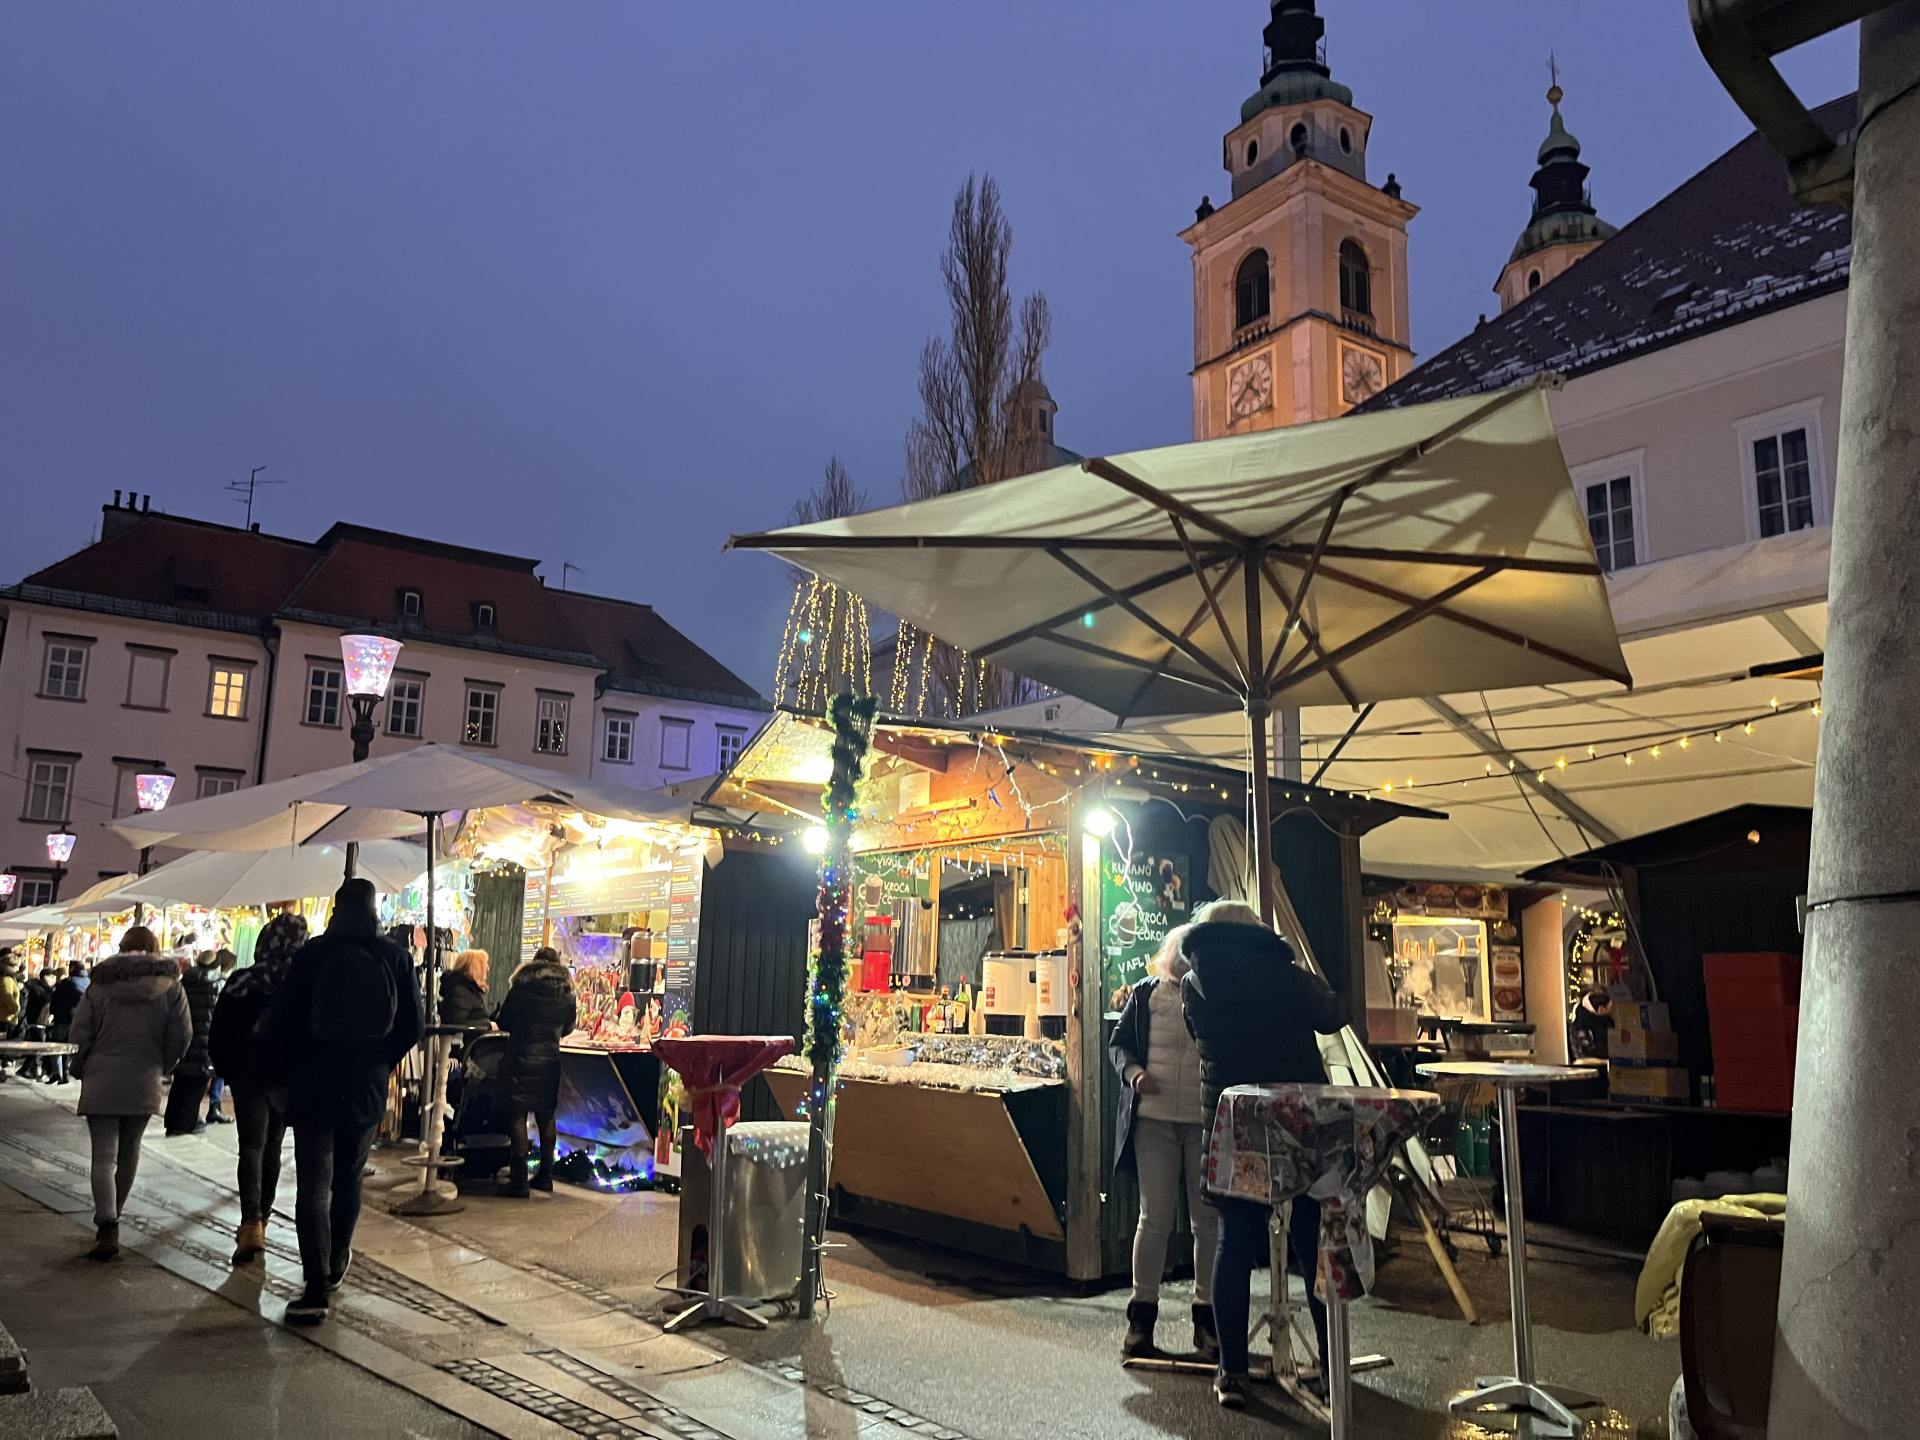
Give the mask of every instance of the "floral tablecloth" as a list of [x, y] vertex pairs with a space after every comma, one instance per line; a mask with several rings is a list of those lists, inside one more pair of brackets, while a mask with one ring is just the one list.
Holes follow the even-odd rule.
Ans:
[[1221, 1097], [1209, 1142], [1206, 1187], [1211, 1194], [1256, 1201], [1276, 1208], [1303, 1194], [1321, 1202], [1322, 1250], [1333, 1254], [1333, 1283], [1343, 1298], [1359, 1298], [1373, 1282], [1373, 1249], [1365, 1218], [1365, 1197], [1384, 1175], [1396, 1150], [1420, 1134], [1442, 1105], [1439, 1096], [1430, 1092], [1304, 1084], [1230, 1087]]
[[657, 1039], [652, 1050], [681, 1076], [693, 1110], [695, 1144], [711, 1162], [715, 1135], [723, 1125], [731, 1125], [741, 1112], [740, 1088], [797, 1047], [791, 1036], [749, 1036], [705, 1035]]

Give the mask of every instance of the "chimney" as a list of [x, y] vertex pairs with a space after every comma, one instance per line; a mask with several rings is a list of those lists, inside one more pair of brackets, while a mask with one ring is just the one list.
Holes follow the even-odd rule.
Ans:
[[260, 522], [251, 522], [249, 526], [250, 532], [256, 534], [260, 533]]
[[116, 489], [113, 494], [112, 508], [118, 509], [121, 504], [122, 490]]
[[148, 493], [142, 496], [141, 510], [143, 514], [148, 513], [150, 509], [151, 495]]

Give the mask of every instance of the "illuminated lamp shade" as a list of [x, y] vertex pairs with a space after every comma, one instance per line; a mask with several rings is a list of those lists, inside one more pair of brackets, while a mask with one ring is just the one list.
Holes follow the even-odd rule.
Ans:
[[167, 804], [176, 781], [175, 775], [163, 773], [144, 773], [136, 776], [135, 782], [137, 806], [141, 812], [151, 812], [163, 810]]
[[17, 875], [10, 873], [0, 873], [0, 899], [8, 899], [14, 894], [17, 887], [18, 879]]
[[1085, 833], [1098, 839], [1104, 839], [1112, 834], [1116, 825], [1116, 818], [1112, 812], [1104, 808], [1094, 808], [1087, 811], [1082, 819], [1082, 826]]
[[346, 689], [349, 695], [378, 698], [385, 697], [402, 643], [385, 637], [362, 634], [342, 635], [340, 642], [344, 668]]
[[807, 852], [814, 855], [821, 855], [826, 852], [829, 842], [829, 834], [825, 826], [815, 825], [807, 828], [802, 834], [802, 843]]
[[71, 857], [78, 838], [72, 832], [51, 832], [45, 837], [46, 849], [49, 860], [56, 865], [64, 865]]

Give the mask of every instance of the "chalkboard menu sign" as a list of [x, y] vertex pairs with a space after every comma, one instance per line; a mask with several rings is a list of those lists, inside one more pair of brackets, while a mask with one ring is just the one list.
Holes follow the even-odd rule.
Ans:
[[853, 909], [856, 918], [870, 913], [889, 914], [897, 902], [908, 900], [928, 900], [931, 895], [932, 858], [927, 851], [861, 853], [854, 857], [856, 886]]
[[1184, 854], [1152, 854], [1137, 851], [1124, 858], [1111, 838], [1102, 843], [1100, 901], [1100, 944], [1106, 994], [1111, 1002], [1116, 993], [1144, 977], [1151, 959], [1169, 930], [1189, 922], [1191, 906], [1188, 859]]

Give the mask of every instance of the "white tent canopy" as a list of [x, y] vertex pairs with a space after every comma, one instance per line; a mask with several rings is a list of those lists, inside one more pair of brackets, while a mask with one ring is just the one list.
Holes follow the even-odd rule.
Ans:
[[316, 838], [335, 843], [418, 835], [424, 830], [423, 815], [447, 815], [508, 805], [548, 804], [620, 820], [685, 823], [691, 814], [690, 801], [511, 762], [457, 747], [429, 744], [360, 762], [109, 822], [109, 830], [136, 847], [166, 846], [192, 850], [255, 851], [302, 844]]
[[22, 909], [0, 913], [0, 943], [10, 943], [32, 937], [46, 931], [59, 929], [66, 923], [64, 907], [55, 904]]
[[[115, 896], [122, 910], [136, 901], [153, 906], [184, 904], [216, 909], [330, 895], [340, 885], [345, 847], [327, 842], [256, 852], [197, 852], [160, 866]], [[419, 878], [427, 867], [424, 846], [409, 840], [392, 839], [360, 843], [356, 872], [384, 892], [399, 891]]]
[[120, 899], [120, 895], [140, 878], [133, 874], [122, 874], [101, 880], [67, 901], [61, 902], [60, 907], [67, 917], [75, 920], [117, 913], [130, 907], [131, 901]]

